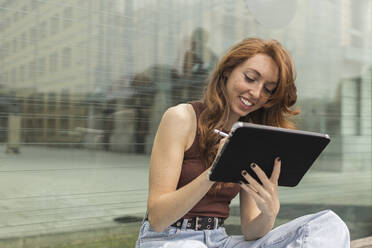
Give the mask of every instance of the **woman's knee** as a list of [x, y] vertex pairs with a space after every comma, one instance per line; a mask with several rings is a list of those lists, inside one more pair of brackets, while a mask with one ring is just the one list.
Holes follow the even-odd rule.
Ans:
[[323, 211], [327, 218], [326, 218], [328, 223], [339, 227], [348, 229], [345, 222], [334, 212], [331, 210], [325, 210]]
[[330, 210], [330, 213], [331, 211], [333, 217], [335, 220], [336, 224], [340, 224], [339, 225], [343, 230], [347, 231], [348, 234], [349, 232], [349, 230], [346, 224], [337, 214]]
[[[337, 214], [330, 210], [325, 210], [320, 212], [313, 215], [313, 218], [304, 226], [307, 230], [307, 234], [306, 236], [307, 242], [314, 245], [310, 247], [335, 247], [339, 248], [346, 247], [350, 247], [350, 236], [348, 228], [344, 221], [340, 218]], [[324, 245], [327, 244], [327, 246]]]
[[325, 229], [349, 238], [349, 230], [346, 224], [336, 213], [331, 210], [325, 210], [315, 214], [317, 215], [315, 219], [311, 220], [308, 224], [314, 228], [316, 228]]

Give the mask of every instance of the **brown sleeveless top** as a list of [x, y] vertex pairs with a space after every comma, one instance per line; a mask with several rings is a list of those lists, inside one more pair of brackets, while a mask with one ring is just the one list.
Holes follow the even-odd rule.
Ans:
[[[240, 187], [237, 183], [234, 187], [226, 188], [228, 189], [223, 188], [217, 192], [213, 192], [209, 191], [183, 218], [189, 218], [199, 216], [210, 216], [226, 218], [229, 216], [229, 206], [232, 199], [237, 195], [240, 190]], [[189, 149], [185, 151], [184, 156], [181, 173], [177, 187], [177, 189], [180, 188], [189, 183], [197, 177], [205, 170], [203, 166], [200, 158], [199, 143], [199, 132], [197, 127], [196, 134], [193, 143]], [[201, 102], [191, 102], [190, 104], [192, 105], [196, 114], [197, 121], [204, 107]]]

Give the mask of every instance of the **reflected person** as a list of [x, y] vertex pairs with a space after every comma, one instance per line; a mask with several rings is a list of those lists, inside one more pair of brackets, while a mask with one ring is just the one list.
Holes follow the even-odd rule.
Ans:
[[[165, 246], [168, 242], [197, 240], [202, 242], [208, 247], [250, 247], [350, 247], [349, 231], [345, 223], [331, 210], [326, 210], [313, 214], [302, 216], [272, 230], [280, 208], [278, 193], [278, 179], [280, 174], [281, 162], [279, 157], [273, 161], [273, 171], [269, 178], [260, 168], [260, 165], [253, 164], [249, 165], [263, 183], [262, 186], [245, 171], [240, 172], [250, 184], [239, 183], [217, 183], [209, 180], [210, 166], [226, 140], [213, 132], [214, 128], [229, 132], [235, 122], [240, 121], [286, 128], [296, 128], [289, 118], [299, 112], [290, 108], [296, 103], [295, 69], [290, 55], [280, 43], [274, 40], [267, 41], [255, 38], [243, 40], [232, 47], [223, 57], [212, 74], [202, 100], [178, 105], [170, 108], [164, 113], [155, 138], [151, 155], [148, 203], [148, 213], [142, 225], [136, 245], [137, 248]], [[229, 206], [232, 199], [239, 194], [240, 201], [241, 236], [228, 236], [222, 223], [229, 217]]]
[[198, 99], [201, 97], [202, 92], [202, 88], [204, 88], [204, 83], [208, 75], [215, 65], [217, 60], [217, 57], [213, 51], [207, 46], [208, 40], [208, 32], [202, 28], [199, 27], [194, 30], [191, 37], [190, 49], [186, 51], [183, 60], [183, 64], [182, 71], [184, 84], [186, 87], [186, 97], [187, 101]]
[[16, 154], [20, 153], [21, 137], [21, 122], [22, 124], [21, 116], [20, 111], [21, 113], [21, 107], [20, 109], [19, 103], [16, 99], [12, 99], [10, 106], [9, 104], [8, 125], [7, 142], [6, 153], [10, 153], [11, 152]]
[[154, 87], [153, 80], [148, 75], [147, 71], [136, 74], [131, 84], [134, 91], [132, 98], [132, 102], [135, 113], [135, 126], [134, 130], [135, 146], [135, 152], [141, 154], [146, 153], [146, 138], [149, 132], [150, 126], [151, 116], [153, 107], [154, 99]]
[[105, 107], [102, 112], [103, 118], [103, 132], [104, 130], [103, 137], [103, 149], [107, 151], [110, 150], [111, 141], [111, 137], [115, 128], [115, 121], [114, 114], [116, 110], [116, 99], [112, 99], [107, 102]]

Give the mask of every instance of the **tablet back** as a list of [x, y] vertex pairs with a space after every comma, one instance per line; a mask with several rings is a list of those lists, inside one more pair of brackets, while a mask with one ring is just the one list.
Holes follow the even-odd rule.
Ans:
[[219, 156], [214, 162], [210, 179], [214, 181], [227, 182], [234, 182], [245, 181], [240, 172], [244, 169], [259, 182], [260, 181], [254, 172], [250, 169], [249, 165], [253, 162], [260, 166], [270, 179], [275, 158], [280, 157], [282, 162], [281, 171], [278, 184], [281, 186], [296, 186], [330, 141], [329, 135], [281, 128], [238, 122], [232, 127], [232, 135], [225, 144]]

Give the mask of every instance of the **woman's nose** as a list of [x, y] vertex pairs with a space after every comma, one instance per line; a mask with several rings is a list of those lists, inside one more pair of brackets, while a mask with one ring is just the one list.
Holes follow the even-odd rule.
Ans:
[[258, 100], [260, 98], [262, 89], [263, 88], [261, 84], [257, 83], [253, 86], [252, 87], [249, 92], [250, 92], [251, 96], [256, 100]]

